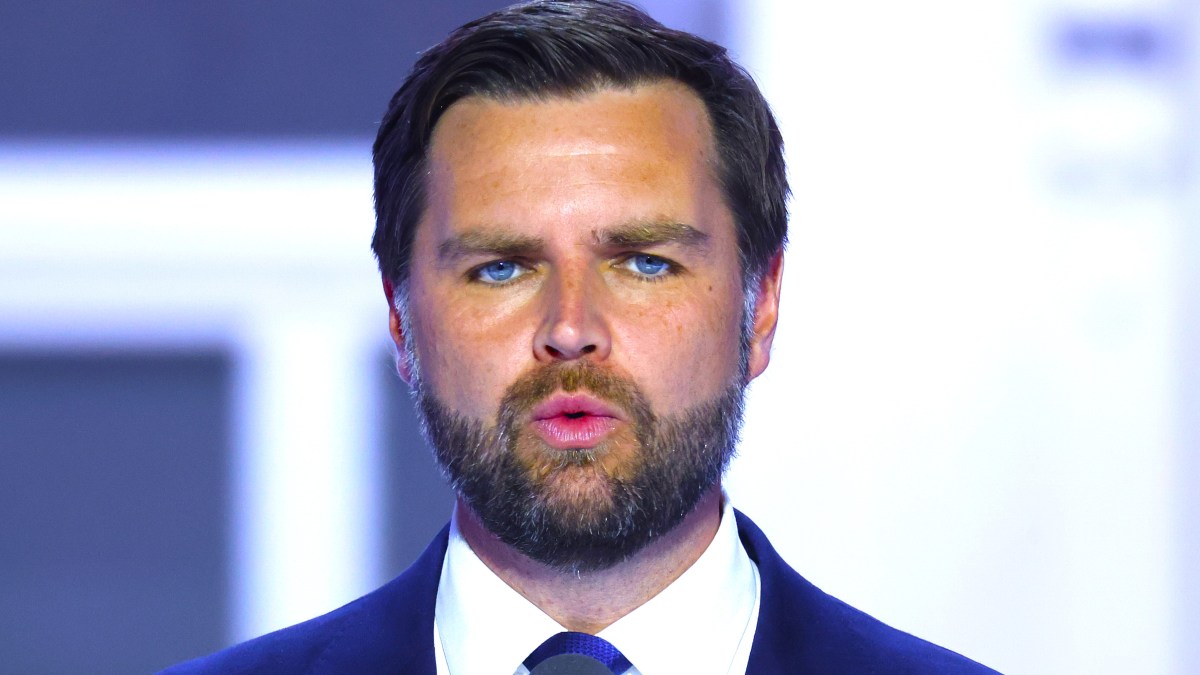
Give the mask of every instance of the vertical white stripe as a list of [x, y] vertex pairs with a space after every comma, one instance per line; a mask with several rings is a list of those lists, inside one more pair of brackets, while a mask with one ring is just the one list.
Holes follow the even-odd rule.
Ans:
[[356, 597], [375, 581], [380, 552], [377, 495], [367, 425], [371, 420], [365, 399], [364, 344], [355, 331], [320, 314], [298, 297], [288, 302], [297, 305], [289, 311], [265, 312], [255, 318], [244, 355], [247, 434], [243, 440], [237, 499], [240, 520], [238, 548], [239, 580], [243, 586], [237, 638], [246, 638], [324, 613]]

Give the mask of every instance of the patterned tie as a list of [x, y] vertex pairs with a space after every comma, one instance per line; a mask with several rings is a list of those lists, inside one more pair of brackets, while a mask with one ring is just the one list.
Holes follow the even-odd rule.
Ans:
[[589, 634], [577, 632], [561, 632], [549, 638], [530, 654], [523, 663], [533, 675], [620, 675], [632, 667], [630, 661], [619, 652], [616, 647], [603, 639]]

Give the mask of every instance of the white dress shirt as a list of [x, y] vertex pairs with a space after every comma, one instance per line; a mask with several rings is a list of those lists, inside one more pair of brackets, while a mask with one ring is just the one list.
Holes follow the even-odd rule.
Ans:
[[[739, 540], [733, 509], [725, 497], [719, 527], [713, 541], [697, 561], [665, 590], [597, 634], [617, 647], [634, 664], [628, 675], [745, 674], [758, 616], [760, 587], [758, 571]], [[477, 556], [461, 535], [456, 519], [452, 518], [449, 543], [442, 569], [435, 610], [434, 645], [438, 675], [528, 675], [522, 661], [547, 638], [565, 629], [501, 580]]]

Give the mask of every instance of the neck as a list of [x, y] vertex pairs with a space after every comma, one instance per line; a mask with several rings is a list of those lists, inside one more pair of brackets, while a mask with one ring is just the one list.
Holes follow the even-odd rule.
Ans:
[[474, 512], [460, 498], [456, 506], [459, 528], [464, 538], [485, 565], [516, 591], [568, 630], [595, 634], [648, 601], [673, 582], [697, 560], [714, 538], [721, 518], [721, 490], [715, 485], [704, 496], [693, 511], [672, 531], [655, 539], [641, 551], [630, 558], [608, 569], [577, 574], [556, 569], [530, 559], [502, 542], [483, 527]]

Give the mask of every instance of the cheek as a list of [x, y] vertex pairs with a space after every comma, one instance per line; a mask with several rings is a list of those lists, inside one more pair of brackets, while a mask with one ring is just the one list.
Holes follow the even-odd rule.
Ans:
[[737, 374], [741, 310], [740, 300], [735, 302], [739, 289], [714, 289], [690, 299], [659, 304], [651, 311], [631, 312], [624, 323], [619, 342], [625, 355], [624, 366], [643, 389], [659, 414], [673, 414], [719, 395]]
[[486, 310], [433, 299], [414, 313], [417, 355], [420, 361], [425, 386], [444, 403], [458, 411], [478, 419], [493, 420], [497, 405], [505, 389], [515, 378], [519, 371], [516, 355], [523, 353], [519, 348], [522, 337], [515, 321], [505, 312], [493, 307]]

